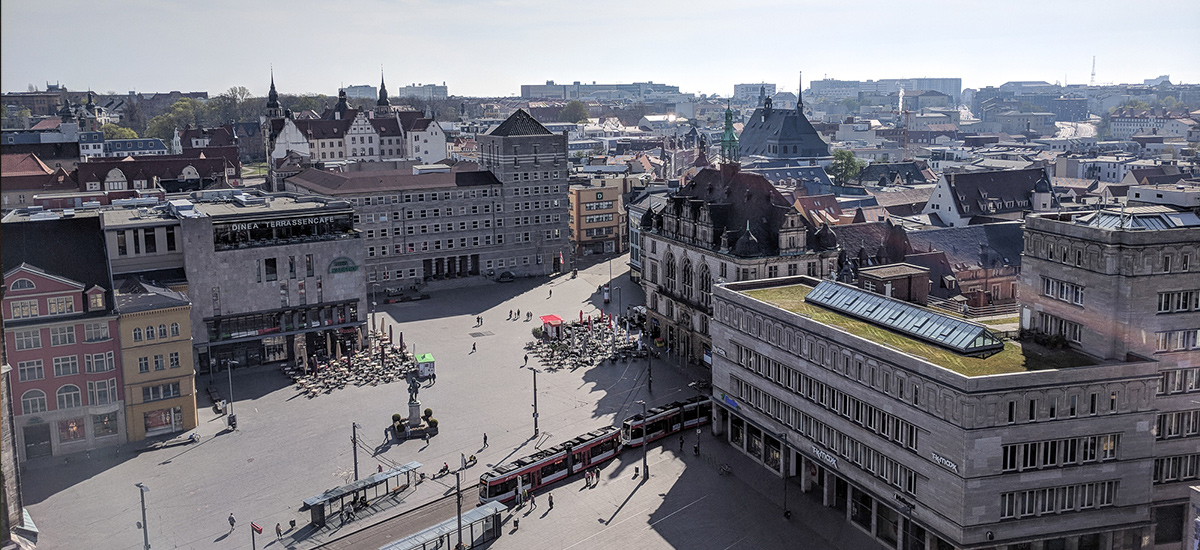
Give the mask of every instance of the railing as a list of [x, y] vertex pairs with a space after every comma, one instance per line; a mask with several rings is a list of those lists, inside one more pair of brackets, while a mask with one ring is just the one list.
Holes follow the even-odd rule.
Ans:
[[1018, 311], [1018, 304], [1014, 302], [1012, 303], [996, 304], [976, 307], [962, 304], [961, 303], [932, 296], [928, 296], [928, 306], [951, 314], [969, 318], [986, 317], [1006, 315], [1015, 315]]

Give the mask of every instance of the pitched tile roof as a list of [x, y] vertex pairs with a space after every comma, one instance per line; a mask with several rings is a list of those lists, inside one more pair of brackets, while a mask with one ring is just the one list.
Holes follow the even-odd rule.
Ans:
[[1020, 266], [1023, 247], [1023, 237], [1022, 222], [1010, 222], [950, 227], [908, 232], [908, 240], [914, 251], [942, 251], [956, 271], [1006, 265]]
[[711, 247], [719, 246], [726, 233], [734, 254], [742, 256], [774, 255], [778, 249], [778, 232], [783, 223], [787, 212], [793, 211], [792, 203], [761, 175], [743, 171], [735, 164], [725, 164], [720, 169], [708, 168], [701, 169], [692, 180], [669, 197], [667, 207], [676, 215], [682, 215], [684, 209], [708, 208], [713, 228]]
[[87, 288], [98, 286], [105, 288], [112, 288], [105, 248], [105, 244], [98, 216], [82, 216], [54, 220], [5, 222], [0, 237], [0, 270], [6, 273], [25, 262], [50, 274], [68, 278], [81, 283]]
[[[1020, 212], [1028, 209], [1035, 186], [1041, 180], [1048, 179], [1045, 168], [1029, 168], [1018, 170], [976, 171], [945, 175], [948, 184], [957, 209], [960, 215], [967, 217], [978, 215]], [[964, 212], [964, 206], [970, 207]]]
[[[829, 157], [829, 146], [819, 135], [806, 117], [795, 109], [772, 109], [768, 111], [761, 107], [756, 110], [745, 124], [739, 139], [740, 155], [747, 156], [755, 155], [779, 158], [816, 157]], [[779, 145], [783, 152], [771, 152], [769, 145]]]
[[45, 164], [33, 153], [5, 153], [0, 156], [0, 173], [3, 177], [22, 175], [48, 175], [53, 171]]

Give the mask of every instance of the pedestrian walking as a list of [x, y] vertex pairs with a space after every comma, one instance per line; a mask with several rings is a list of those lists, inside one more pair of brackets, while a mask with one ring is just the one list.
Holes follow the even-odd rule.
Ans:
[[513, 311], [514, 310], [510, 309], [508, 315], [508, 320], [511, 320], [513, 315]]
[[460, 453], [461, 461], [461, 470], [465, 470], [467, 466], [467, 463], [466, 458], [464, 453]]
[[281, 541], [282, 535], [282, 528], [280, 523], [277, 523], [275, 527], [275, 532], [277, 537], [277, 541]]
[[488, 438], [486, 433], [483, 433], [483, 448], [487, 448], [488, 446]]
[[531, 506], [531, 510], [536, 509], [536, 499], [535, 495], [531, 494], [530, 497], [529, 501]]
[[548, 493], [548, 498], [547, 496], [548, 504], [548, 508], [553, 510], [554, 502], [552, 494], [552, 493]]
[[683, 435], [679, 435], [679, 452], [682, 453], [684, 448], [684, 439]]
[[550, 289], [549, 292], [548, 299], [552, 297], [552, 289]]
[[383, 471], [382, 464], [378, 464], [378, 469], [376, 470], [380, 473]]
[[524, 362], [523, 366], [527, 366], [529, 357], [528, 354], [525, 354], [524, 357]]
[[591, 474], [590, 470], [585, 470], [585, 487], [590, 487], [591, 481]]
[[476, 343], [473, 343], [472, 346], [471, 353], [475, 353], [476, 351]]
[[230, 533], [234, 530], [236, 522], [236, 520], [233, 514], [234, 513], [230, 513], [228, 520], [230, 527]]

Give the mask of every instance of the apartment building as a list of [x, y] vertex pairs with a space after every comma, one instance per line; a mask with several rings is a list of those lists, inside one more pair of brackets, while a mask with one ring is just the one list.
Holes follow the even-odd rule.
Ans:
[[569, 187], [570, 232], [573, 243], [573, 253], [577, 256], [600, 254], [622, 253], [629, 249], [628, 223], [624, 197], [629, 191], [630, 184], [628, 178], [598, 178], [582, 182], [571, 183]]

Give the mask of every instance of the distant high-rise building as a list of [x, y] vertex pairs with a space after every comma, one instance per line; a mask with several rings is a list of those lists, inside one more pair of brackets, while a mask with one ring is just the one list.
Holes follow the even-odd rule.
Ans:
[[557, 84], [551, 80], [542, 85], [521, 85], [521, 98], [526, 99], [553, 99], [576, 100], [586, 98], [644, 100], [654, 94], [679, 94], [679, 86], [672, 86], [650, 81], [627, 84], [586, 84], [576, 81], [571, 84]]
[[366, 85], [353, 85], [344, 88], [347, 97], [353, 99], [375, 99], [379, 91], [374, 86]]
[[743, 102], [747, 101], [758, 100], [761, 94], [765, 93], [767, 97], [775, 96], [777, 92], [777, 88], [776, 84], [768, 83], [754, 83], [752, 84], [735, 84], [732, 99], [737, 102]]

